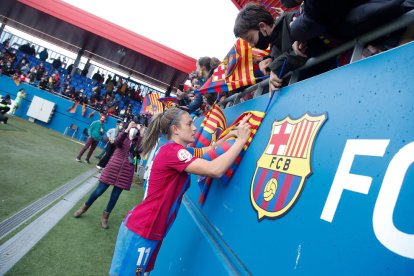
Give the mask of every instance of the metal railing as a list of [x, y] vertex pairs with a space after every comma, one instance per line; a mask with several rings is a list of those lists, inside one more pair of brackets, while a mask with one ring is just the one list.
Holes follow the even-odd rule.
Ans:
[[12, 33], [5, 31], [4, 30], [0, 37], [1, 44], [2, 42], [3, 44], [5, 40], [9, 39], [9, 44], [11, 48], [18, 50], [18, 49], [21, 45], [28, 44], [32, 45], [34, 48], [36, 53], [35, 56], [37, 56], [40, 51], [44, 49], [43, 48], [47, 49], [48, 53], [48, 57], [46, 61], [51, 63], [54, 59], [61, 58], [62, 64], [66, 65], [66, 66], [74, 63], [74, 59], [67, 56], [63, 54], [59, 53], [41, 45], [32, 42], [24, 38], [18, 36]]
[[[362, 57], [362, 52], [365, 44], [400, 29], [408, 26], [414, 23], [414, 10], [411, 10], [393, 21], [369, 32], [345, 43], [317, 57], [308, 58], [306, 64], [292, 72], [288, 73], [285, 77], [290, 77], [289, 85], [298, 81], [301, 72], [336, 56], [354, 47], [350, 63], [360, 60]], [[267, 88], [269, 84], [269, 79], [266, 79], [261, 82], [247, 88], [243, 91], [230, 96], [224, 100], [225, 107], [229, 107], [238, 104], [245, 95], [254, 91], [254, 98], [263, 94], [263, 89]]]

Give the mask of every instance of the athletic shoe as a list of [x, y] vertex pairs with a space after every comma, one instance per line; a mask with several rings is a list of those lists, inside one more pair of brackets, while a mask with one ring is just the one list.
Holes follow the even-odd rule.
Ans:
[[104, 168], [102, 167], [101, 167], [97, 165], [96, 164], [96, 168], [99, 170], [102, 170]]
[[81, 159], [78, 158], [74, 159], [78, 162], [82, 162]]
[[90, 164], [90, 161], [86, 159], [85, 158], [85, 162], [88, 164]]

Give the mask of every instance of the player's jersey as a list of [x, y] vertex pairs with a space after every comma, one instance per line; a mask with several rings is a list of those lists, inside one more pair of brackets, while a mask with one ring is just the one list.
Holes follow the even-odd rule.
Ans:
[[128, 229], [147, 239], [156, 240], [162, 240], [177, 214], [183, 195], [188, 188], [190, 183], [190, 176], [183, 170], [196, 159], [185, 147], [174, 142], [170, 141], [161, 147], [154, 160], [149, 180], [148, 193], [144, 201], [133, 209], [126, 225]]

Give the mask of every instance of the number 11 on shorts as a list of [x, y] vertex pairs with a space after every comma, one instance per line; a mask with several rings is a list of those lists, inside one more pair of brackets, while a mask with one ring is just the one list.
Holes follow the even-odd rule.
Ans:
[[[137, 266], [141, 266], [141, 265], [145, 266], [147, 264], [149, 253], [150, 255], [151, 247], [145, 248], [146, 247], [144, 247], [138, 248], [138, 250], [139, 254], [137, 262]], [[145, 254], [145, 258], [143, 264], [142, 261]]]

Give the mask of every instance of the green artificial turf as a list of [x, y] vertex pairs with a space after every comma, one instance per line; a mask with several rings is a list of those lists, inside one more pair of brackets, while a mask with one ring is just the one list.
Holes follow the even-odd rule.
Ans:
[[94, 167], [95, 164], [76, 163], [75, 158], [82, 145], [57, 132], [17, 117], [12, 117], [8, 120], [8, 124], [0, 124], [0, 222], [26, 206], [44, 196], [79, 175]]
[[[68, 137], [49, 129], [17, 117], [9, 118], [8, 125], [0, 124], [0, 172], [1, 176], [0, 189], [0, 221], [11, 215], [95, 166], [95, 164], [78, 163], [74, 160], [82, 145], [73, 141]], [[86, 200], [89, 194], [83, 199], [38, 243], [6, 274], [9, 275], [108, 275], [111, 260], [119, 226], [125, 214], [141, 201], [143, 194], [142, 186], [134, 183], [129, 192], [124, 191], [121, 195], [115, 208], [109, 218], [109, 229], [105, 230], [100, 227], [100, 219], [108, 201], [112, 188], [108, 189], [93, 205], [84, 216], [78, 219], [72, 217], [73, 212]]]
[[109, 269], [113, 254], [117, 233], [122, 220], [128, 211], [141, 201], [143, 195], [142, 186], [133, 184], [129, 192], [123, 191], [115, 208], [109, 218], [109, 228], [105, 230], [101, 228], [100, 223], [102, 212], [105, 208], [109, 198], [112, 188], [110, 188], [99, 198], [95, 202], [87, 212], [80, 218], [76, 219], [72, 217], [73, 212], [78, 209], [87, 198], [86, 197], [68, 214], [25, 256], [5, 275], [108, 275]]

